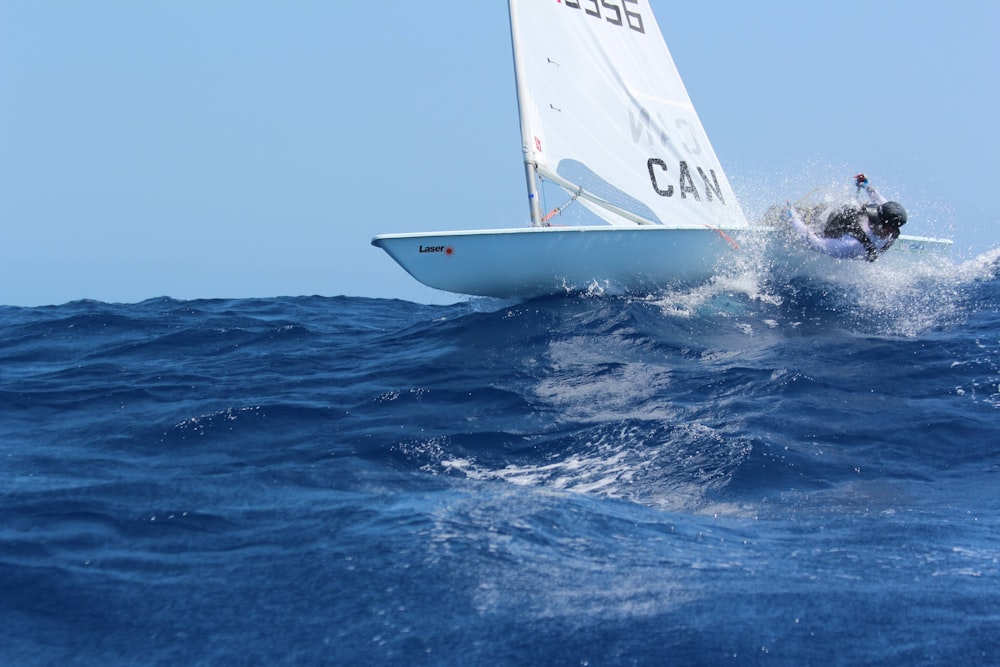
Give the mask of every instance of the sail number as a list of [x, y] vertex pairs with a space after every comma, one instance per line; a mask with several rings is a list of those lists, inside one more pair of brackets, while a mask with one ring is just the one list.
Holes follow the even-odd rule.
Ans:
[[645, 32], [641, 14], [637, 11], [629, 9], [627, 5], [638, 5], [638, 0], [565, 0], [565, 6], [576, 9], [583, 9], [585, 13], [599, 19], [603, 16], [606, 21], [617, 26], [627, 26], [631, 29], [641, 33]]

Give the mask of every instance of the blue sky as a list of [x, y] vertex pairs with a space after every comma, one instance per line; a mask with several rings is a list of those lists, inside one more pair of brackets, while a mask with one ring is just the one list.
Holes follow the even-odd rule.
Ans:
[[[84, 298], [126, 303], [164, 295], [182, 299], [316, 294], [385, 297], [443, 304], [457, 299], [417, 284], [369, 241], [377, 233], [522, 226], [527, 218], [505, 1], [499, 0], [442, 3], [218, 0], [199, 2], [152, 0], [142, 2], [5, 0], [0, 6], [0, 304], [44, 306]], [[995, 124], [1000, 76], [1000, 2], [984, 0], [805, 3], [798, 1], [696, 3], [652, 0], [653, 9], [706, 129], [750, 218], [771, 204], [864, 170], [883, 193], [906, 204], [912, 218], [907, 233], [954, 238], [957, 257], [968, 258], [1000, 245], [1000, 222], [994, 193], [1000, 142]]]

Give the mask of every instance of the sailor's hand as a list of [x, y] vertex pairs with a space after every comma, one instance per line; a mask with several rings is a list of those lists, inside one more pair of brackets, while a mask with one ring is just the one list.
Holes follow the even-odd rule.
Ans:
[[856, 185], [859, 189], [862, 188], [867, 188], [869, 182], [867, 177], [863, 173], [859, 173], [855, 175], [855, 181]]

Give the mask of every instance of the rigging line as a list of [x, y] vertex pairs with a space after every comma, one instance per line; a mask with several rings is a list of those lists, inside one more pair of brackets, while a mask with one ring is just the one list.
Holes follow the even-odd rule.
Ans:
[[820, 189], [820, 187], [816, 187], [804, 195], [796, 201], [793, 205], [794, 207], [798, 207], [803, 204], [806, 200]]
[[[533, 164], [538, 186], [537, 190], [539, 200], [540, 216], [541, 212], [547, 208], [547, 200], [545, 184], [546, 180], [539, 169], [537, 161]], [[547, 222], [548, 218], [546, 215], [539, 218], [537, 225], [542, 226], [548, 226]]]
[[579, 187], [576, 193], [574, 193], [570, 199], [562, 205], [554, 209], [542, 218], [542, 222], [546, 223], [553, 217], [560, 214], [569, 206], [581, 195], [583, 191], [582, 187]]
[[714, 227], [705, 223], [702, 223], [704, 227], [705, 227], [716, 232], [732, 247], [736, 250], [739, 250], [739, 245], [729, 236], [725, 233], [722, 229]]

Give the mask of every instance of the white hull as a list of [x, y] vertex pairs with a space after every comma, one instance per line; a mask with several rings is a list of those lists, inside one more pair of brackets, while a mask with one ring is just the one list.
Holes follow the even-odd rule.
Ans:
[[376, 235], [371, 244], [383, 249], [413, 277], [428, 286], [455, 293], [506, 298], [528, 298], [584, 290], [595, 286], [627, 291], [652, 289], [672, 285], [702, 283], [712, 278], [720, 262], [730, 261], [738, 251], [729, 236], [737, 231], [655, 226], [632, 227], [601, 227], [533, 228]]
[[[765, 228], [750, 230], [718, 230], [702, 228], [599, 226], [595, 227], [532, 228], [376, 235], [371, 244], [383, 249], [415, 279], [430, 287], [460, 294], [506, 298], [528, 298], [601, 288], [629, 292], [706, 283], [743, 253], [734, 245], [760, 233], [770, 238], [772, 259], [790, 268], [797, 267], [826, 272], [856, 261], [832, 259]], [[947, 240], [902, 235], [890, 251], [878, 260], [878, 265], [923, 264], [949, 258], [952, 242]]]
[[941, 239], [925, 237], [901, 235], [882, 258], [902, 257], [909, 260], [925, 257], [930, 257], [937, 259], [950, 258], [953, 242], [949, 239]]

